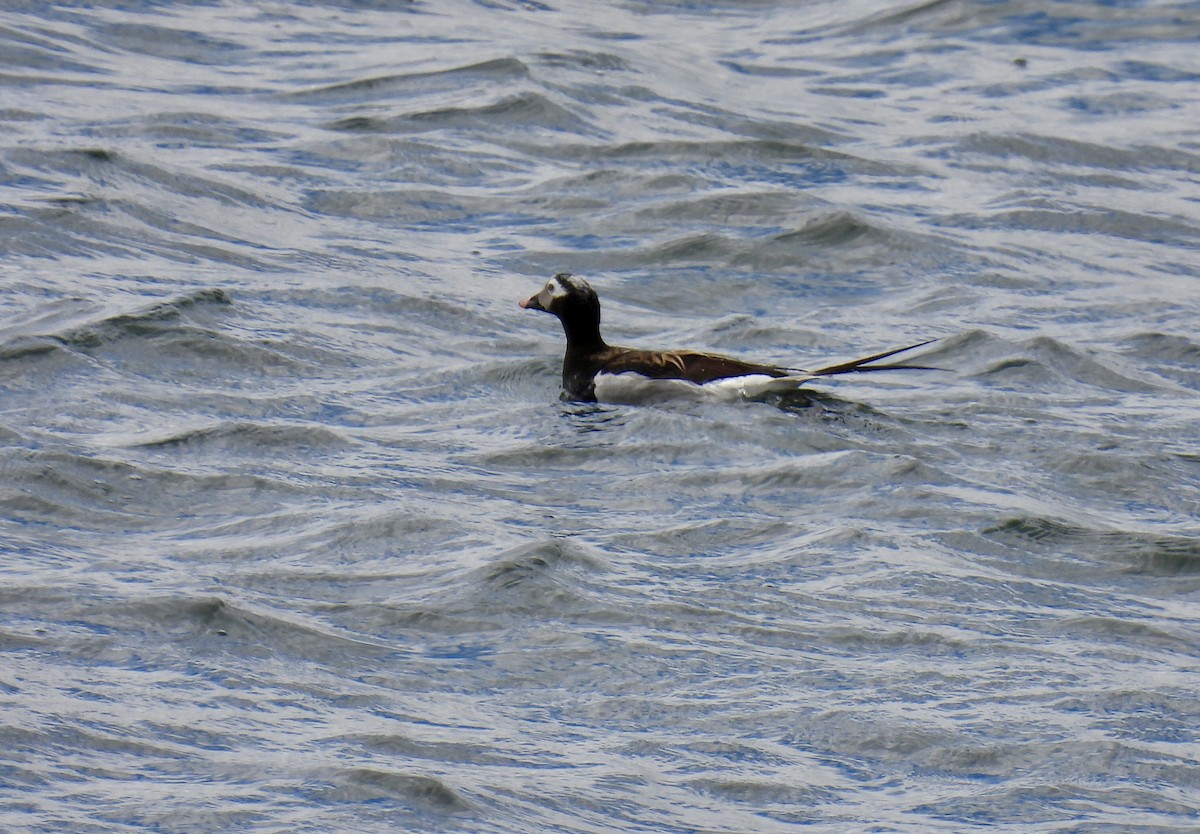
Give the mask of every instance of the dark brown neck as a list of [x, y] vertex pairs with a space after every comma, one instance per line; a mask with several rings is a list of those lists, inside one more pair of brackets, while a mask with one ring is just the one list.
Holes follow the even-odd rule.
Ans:
[[599, 317], [580, 319], [572, 318], [565, 318], [561, 320], [566, 337], [568, 352], [580, 352], [587, 353], [604, 349], [606, 345], [600, 334]]

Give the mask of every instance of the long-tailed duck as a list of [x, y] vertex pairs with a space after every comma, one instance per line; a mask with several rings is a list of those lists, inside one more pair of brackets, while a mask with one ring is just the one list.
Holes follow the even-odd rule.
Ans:
[[754, 399], [772, 393], [793, 391], [814, 378], [850, 373], [904, 369], [929, 369], [925, 366], [902, 363], [876, 364], [880, 360], [929, 344], [929, 340], [812, 371], [751, 362], [716, 354], [691, 351], [655, 351], [606, 345], [600, 333], [601, 310], [598, 296], [586, 281], [569, 273], [558, 273], [536, 294], [519, 302], [521, 308], [548, 312], [558, 317], [566, 334], [566, 349], [563, 366], [563, 386], [567, 396], [576, 401], [626, 403], [677, 397], [721, 400]]

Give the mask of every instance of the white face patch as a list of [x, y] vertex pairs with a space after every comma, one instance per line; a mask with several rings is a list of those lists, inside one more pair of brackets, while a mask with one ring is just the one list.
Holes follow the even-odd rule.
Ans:
[[555, 302], [566, 297], [570, 294], [570, 289], [562, 285], [557, 278], [549, 280], [537, 297], [538, 301], [544, 309], [550, 310]]

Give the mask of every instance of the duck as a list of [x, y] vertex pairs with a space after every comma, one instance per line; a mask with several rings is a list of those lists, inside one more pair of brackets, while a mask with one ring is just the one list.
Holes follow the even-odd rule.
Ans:
[[548, 313], [559, 319], [567, 339], [562, 371], [564, 398], [587, 403], [637, 404], [676, 398], [726, 401], [759, 399], [770, 394], [794, 392], [812, 379], [843, 374], [906, 369], [933, 370], [929, 367], [907, 363], [879, 363], [885, 359], [932, 343], [932, 339], [811, 371], [745, 360], [719, 354], [688, 350], [653, 350], [607, 345], [600, 332], [601, 307], [598, 295], [586, 280], [565, 271], [554, 275], [538, 292], [518, 302], [520, 308]]

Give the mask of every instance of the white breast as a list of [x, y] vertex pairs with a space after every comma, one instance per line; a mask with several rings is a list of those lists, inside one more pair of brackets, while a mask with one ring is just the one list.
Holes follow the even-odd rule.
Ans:
[[758, 374], [726, 378], [700, 384], [678, 379], [653, 379], [634, 372], [616, 374], [599, 373], [594, 380], [596, 399], [601, 402], [624, 404], [642, 404], [675, 400], [722, 402], [758, 399], [769, 394], [793, 391], [814, 377], [807, 375], [779, 377]]

